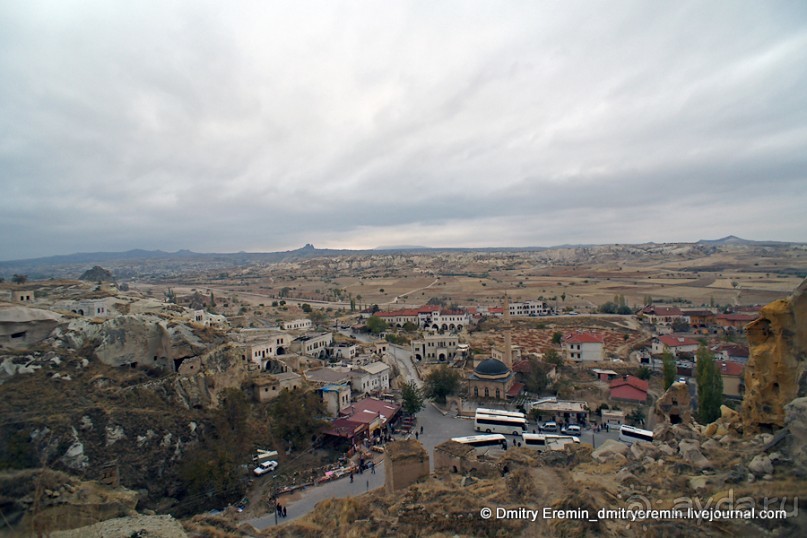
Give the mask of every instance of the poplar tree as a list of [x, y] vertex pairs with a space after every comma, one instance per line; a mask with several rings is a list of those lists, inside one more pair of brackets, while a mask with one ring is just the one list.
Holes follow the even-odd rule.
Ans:
[[676, 362], [674, 356], [669, 350], [665, 350], [662, 355], [663, 372], [664, 380], [664, 387], [665, 391], [671, 386], [675, 379], [677, 373]]
[[697, 353], [696, 376], [698, 396], [699, 417], [702, 423], [707, 424], [712, 422], [720, 416], [720, 407], [722, 403], [723, 384], [721, 376], [714, 358], [714, 354], [703, 345], [701, 345]]

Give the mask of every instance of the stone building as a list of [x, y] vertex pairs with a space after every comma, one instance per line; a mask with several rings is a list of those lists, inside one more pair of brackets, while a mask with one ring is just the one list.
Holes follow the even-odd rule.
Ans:
[[385, 447], [385, 488], [387, 495], [403, 489], [423, 478], [429, 476], [429, 456], [422, 444], [415, 440], [410, 439], [388, 443]]

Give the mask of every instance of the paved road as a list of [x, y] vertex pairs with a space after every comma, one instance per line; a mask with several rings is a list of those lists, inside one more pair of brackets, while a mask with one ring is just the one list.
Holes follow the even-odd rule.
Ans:
[[[384, 469], [383, 458], [377, 458], [376, 471], [374, 475], [368, 471], [355, 475], [353, 484], [346, 477], [298, 492], [293, 495], [281, 497], [281, 504], [287, 507], [288, 518], [278, 520], [278, 524], [298, 518], [312, 511], [317, 503], [329, 498], [341, 498], [359, 495], [384, 485]], [[469, 435], [474, 434], [472, 421], [444, 415], [429, 404], [417, 415], [418, 423], [418, 437], [430, 456], [430, 470], [434, 471], [434, 462], [433, 451], [435, 446], [453, 437]], [[271, 512], [246, 521], [259, 530], [275, 524], [275, 514]], [[424, 433], [419, 435], [419, 426], [424, 427]]]

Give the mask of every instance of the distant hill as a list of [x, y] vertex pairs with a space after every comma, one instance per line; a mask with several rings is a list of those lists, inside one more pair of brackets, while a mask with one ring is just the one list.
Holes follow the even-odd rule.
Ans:
[[768, 241], [760, 241], [743, 239], [730, 234], [729, 236], [714, 240], [700, 240], [695, 244], [709, 246], [741, 245], [754, 246], [763, 246], [786, 245], [795, 244], [790, 242]]
[[[80, 253], [21, 260], [0, 261], [0, 277], [9, 278], [14, 274], [25, 274], [32, 280], [50, 278], [72, 278], [93, 266], [103, 266], [109, 268], [119, 282], [130, 278], [152, 275], [166, 276], [187, 270], [191, 265], [196, 269], [227, 272], [231, 269], [256, 264], [266, 264], [320, 257], [343, 256], [371, 256], [405, 254], [464, 253], [468, 252], [491, 253], [501, 252], [506, 253], [540, 252], [549, 250], [590, 249], [609, 245], [583, 244], [560, 245], [549, 247], [514, 247], [438, 248], [402, 245], [365, 250], [335, 249], [318, 249], [309, 243], [300, 248], [286, 251], [269, 252], [199, 253], [184, 249], [173, 252], [137, 249], [121, 252], [106, 252]], [[695, 243], [669, 243], [684, 245], [695, 245], [713, 248], [740, 246], [769, 247], [785, 247], [802, 243], [767, 241], [751, 241], [732, 236], [714, 240], [702, 240]], [[621, 247], [632, 246], [627, 244], [616, 244]]]
[[80, 280], [98, 282], [114, 282], [114, 278], [111, 272], [101, 267], [96, 265], [91, 269], [84, 272], [79, 278]]

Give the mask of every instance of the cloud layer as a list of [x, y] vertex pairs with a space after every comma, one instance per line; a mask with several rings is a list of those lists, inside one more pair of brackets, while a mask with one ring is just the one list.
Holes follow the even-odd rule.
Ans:
[[439, 246], [520, 246], [586, 242], [687, 241], [733, 234], [753, 239], [807, 241], [807, 8], [803, 2], [613, 2], [606, 4], [583, 2], [236, 2], [78, 2], [61, 0], [0, 4], [0, 226], [0, 260], [82, 251], [187, 248], [198, 251], [279, 250], [311, 242], [320, 247], [363, 248], [395, 244]]

